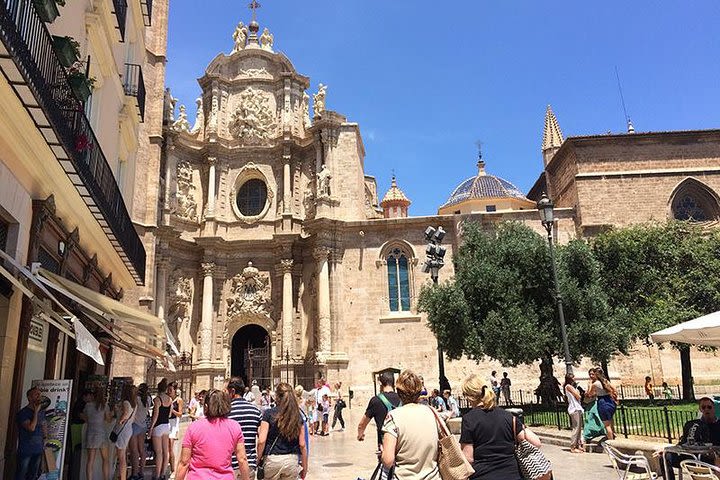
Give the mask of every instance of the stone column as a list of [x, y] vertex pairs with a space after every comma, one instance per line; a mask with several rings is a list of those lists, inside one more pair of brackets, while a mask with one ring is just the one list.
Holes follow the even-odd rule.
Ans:
[[200, 335], [199, 368], [206, 368], [210, 366], [212, 346], [213, 301], [213, 275], [215, 268], [215, 264], [211, 262], [201, 264], [203, 275], [202, 308], [201, 312]]
[[284, 357], [286, 353], [293, 355], [293, 294], [292, 281], [293, 259], [283, 259], [280, 263], [280, 268], [282, 272], [283, 276], [282, 305], [282, 349], [281, 356]]
[[291, 167], [290, 169], [291, 156], [290, 149], [286, 147], [283, 154], [283, 163], [284, 161], [283, 170], [283, 215], [291, 213], [292, 192], [291, 191]]
[[155, 298], [156, 298], [156, 316], [165, 321], [166, 307], [166, 299], [168, 268], [168, 262], [164, 259], [158, 259], [157, 264], [157, 274]]
[[208, 175], [207, 202], [205, 214], [205, 218], [213, 218], [215, 212], [216, 190], [216, 157], [208, 157], [207, 160], [209, 166]]
[[331, 352], [331, 324], [330, 301], [329, 270], [328, 257], [331, 250], [327, 247], [316, 247], [313, 253], [318, 263], [318, 335], [319, 340], [318, 351], [323, 352]]

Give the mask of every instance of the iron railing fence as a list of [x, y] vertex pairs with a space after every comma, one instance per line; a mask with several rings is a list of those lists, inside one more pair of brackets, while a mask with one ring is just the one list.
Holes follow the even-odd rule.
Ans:
[[[666, 439], [670, 443], [676, 442], [681, 436], [685, 423], [698, 417], [697, 412], [671, 409], [667, 406], [657, 407], [627, 407], [621, 403], [618, 407], [614, 417], [616, 435], [623, 435], [626, 439], [631, 435]], [[554, 406], [550, 406], [534, 404], [518, 405], [508, 408], [522, 408], [525, 425], [530, 426], [551, 426], [559, 429], [567, 429], [571, 428], [566, 404], [559, 403]]]
[[146, 255], [143, 245], [134, 228], [116, 180], [97, 139], [83, 110], [83, 103], [77, 98], [69, 84], [66, 72], [55, 54], [50, 34], [31, 3], [25, 0], [0, 0], [0, 38], [27, 86], [51, 124], [54, 135], [44, 132], [45, 137], [71, 180], [125, 263], [136, 281], [140, 283], [144, 280]]
[[141, 66], [137, 64], [125, 64], [126, 69], [123, 81], [124, 87], [124, 93], [129, 96], [135, 97], [138, 110], [140, 115], [141, 121], [144, 121], [146, 93], [143, 75]]
[[117, 23], [117, 27], [119, 31], [120, 35], [120, 41], [124, 43], [126, 29], [127, 11], [128, 7], [127, 0], [113, 0], [113, 12], [115, 15]]

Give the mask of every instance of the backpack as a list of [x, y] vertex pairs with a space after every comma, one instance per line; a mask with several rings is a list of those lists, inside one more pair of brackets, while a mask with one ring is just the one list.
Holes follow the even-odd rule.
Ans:
[[[381, 400], [381, 401], [384, 405], [389, 413], [389, 412], [397, 407], [392, 404], [382, 392], [376, 396]], [[403, 405], [401, 401], [398, 406], [398, 407]]]

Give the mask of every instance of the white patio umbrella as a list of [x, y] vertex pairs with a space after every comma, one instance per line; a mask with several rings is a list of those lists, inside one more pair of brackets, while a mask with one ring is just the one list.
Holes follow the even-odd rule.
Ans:
[[655, 332], [650, 335], [652, 342], [659, 343], [672, 341], [696, 345], [703, 345], [720, 347], [720, 311], [719, 311]]

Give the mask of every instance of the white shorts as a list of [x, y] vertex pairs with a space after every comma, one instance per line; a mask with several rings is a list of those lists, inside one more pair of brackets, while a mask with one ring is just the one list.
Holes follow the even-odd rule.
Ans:
[[179, 426], [180, 422], [178, 418], [172, 418], [170, 419], [169, 420], [169, 438], [172, 439], [178, 439], [179, 433]]
[[168, 435], [170, 430], [169, 424], [161, 424], [155, 426], [152, 432], [152, 436], [155, 437], [160, 437], [164, 435]]

